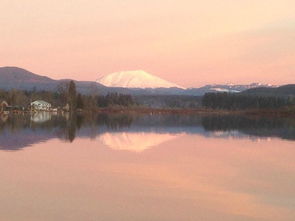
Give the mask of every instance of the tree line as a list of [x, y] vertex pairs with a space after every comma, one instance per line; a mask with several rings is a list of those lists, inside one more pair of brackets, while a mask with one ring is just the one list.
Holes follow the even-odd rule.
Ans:
[[136, 95], [138, 96], [134, 96], [135, 101], [140, 105], [147, 107], [154, 108], [168, 108], [175, 109], [173, 108], [180, 109], [192, 109], [199, 108], [201, 105], [201, 96], [181, 95]]
[[202, 99], [202, 105], [207, 108], [218, 109], [236, 110], [247, 109], [275, 109], [294, 105], [295, 103], [294, 98], [290, 97], [264, 96], [261, 96], [244, 94], [222, 93], [206, 93]]
[[110, 107], [119, 106], [128, 107], [136, 105], [136, 103], [131, 95], [127, 95], [115, 93], [104, 95], [100, 95], [94, 94], [90, 95], [82, 94], [77, 92], [74, 80], [69, 82], [65, 82], [60, 84], [54, 92], [48, 91], [27, 90], [25, 91], [17, 90], [13, 89], [8, 91], [4, 90], [0, 90], [0, 101], [6, 101], [10, 106], [21, 107], [29, 107], [30, 103], [36, 100], [43, 100], [52, 104], [53, 107], [57, 107], [64, 108], [71, 112], [77, 110], [77, 109], [94, 110], [99, 107]]

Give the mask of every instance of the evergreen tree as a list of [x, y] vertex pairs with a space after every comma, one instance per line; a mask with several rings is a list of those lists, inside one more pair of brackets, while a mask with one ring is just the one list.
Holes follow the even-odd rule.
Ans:
[[72, 112], [76, 110], [77, 106], [77, 97], [76, 86], [74, 82], [75, 81], [70, 81], [68, 89], [68, 100], [69, 108], [70, 112]]
[[77, 97], [77, 108], [79, 109], [83, 109], [84, 108], [84, 104], [83, 99], [81, 94], [79, 93]]

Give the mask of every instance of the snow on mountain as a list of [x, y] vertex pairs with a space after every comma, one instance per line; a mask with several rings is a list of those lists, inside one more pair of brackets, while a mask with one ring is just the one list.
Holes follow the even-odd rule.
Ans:
[[153, 75], [141, 70], [136, 70], [138, 71], [128, 71], [118, 72], [112, 73], [101, 78], [97, 80], [97, 82], [105, 86], [112, 87], [135, 88], [173, 88], [175, 87], [180, 88], [184, 88], [180, 86], [171, 82], [165, 80]]
[[201, 88], [207, 89], [210, 92], [223, 92], [236, 93], [241, 92], [248, 89], [260, 87], [275, 87], [274, 85], [258, 83], [253, 83], [249, 84], [242, 85], [228, 84], [223, 84], [225, 85], [219, 84], [221, 85], [215, 84], [211, 85], [207, 85]]
[[225, 88], [212, 88], [209, 90], [212, 90], [218, 92], [225, 92], [232, 93], [236, 93], [241, 92], [237, 90], [233, 90]]

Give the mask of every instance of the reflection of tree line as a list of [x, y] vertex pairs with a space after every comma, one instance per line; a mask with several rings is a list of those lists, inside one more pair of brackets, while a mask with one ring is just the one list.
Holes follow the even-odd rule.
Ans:
[[196, 115], [192, 115], [172, 114], [148, 114], [146, 115], [136, 115], [134, 118], [134, 122], [137, 126], [150, 127], [162, 127], [160, 128], [167, 127], [165, 128], [174, 127], [180, 127], [201, 126], [201, 117]]
[[241, 116], [211, 116], [209, 117], [202, 117], [202, 124], [205, 130], [210, 131], [231, 131], [236, 130], [245, 134], [256, 136], [265, 137], [279, 137], [285, 139], [291, 139], [291, 140], [295, 139], [295, 119], [273, 118], [261, 118]]
[[[42, 131], [50, 137], [57, 137], [72, 142], [75, 138], [80, 131], [83, 131], [84, 135], [90, 137], [95, 137], [104, 130], [120, 130], [124, 128], [128, 128], [132, 126], [131, 130], [153, 130], [154, 132], [161, 131], [170, 132], [203, 133], [194, 130], [197, 128], [203, 128], [208, 131], [229, 131], [236, 130], [249, 135], [268, 137], [274, 136], [286, 139], [295, 139], [295, 120], [275, 118], [249, 118], [245, 116], [206, 116], [202, 117], [194, 115], [141, 115], [119, 114], [94, 114], [85, 115], [72, 113], [68, 113], [64, 115], [52, 115], [46, 122], [35, 122], [31, 120], [31, 115], [27, 114], [21, 115], [11, 115], [7, 117], [0, 116], [0, 136], [5, 130], [12, 134], [16, 134], [23, 130], [28, 129], [38, 136], [38, 132]], [[174, 128], [173, 132], [170, 128]]]
[[87, 127], [92, 129], [93, 131], [93, 136], [95, 137], [100, 126], [107, 126], [108, 128], [115, 129], [126, 127], [130, 126], [132, 122], [132, 118], [130, 118], [130, 116], [122, 114], [110, 115], [84, 115], [72, 113], [73, 114], [69, 114], [68, 118], [63, 118], [63, 119], [62, 123], [59, 118], [55, 118], [55, 123], [54, 125], [59, 128], [58, 133], [58, 137], [63, 138], [71, 142], [75, 139], [76, 135], [77, 132], [82, 128]]
[[18, 133], [20, 130], [29, 129], [37, 134], [39, 130], [45, 131], [48, 135], [57, 137], [72, 142], [80, 130], [87, 127], [87, 137], [95, 137], [102, 132], [104, 126], [106, 130], [119, 130], [123, 128], [129, 127], [132, 125], [144, 128], [151, 128], [151, 130], [158, 128], [165, 128], [189, 126], [200, 126], [200, 118], [192, 116], [170, 115], [143, 115], [121, 114], [86, 114], [86, 115], [74, 113], [64, 113], [66, 114], [52, 115], [45, 121], [39, 121], [35, 120], [34, 116], [29, 114], [17, 115], [6, 115], [5, 119], [0, 120], [0, 134], [5, 130], [12, 134]]
[[13, 117], [9, 117], [8, 115], [0, 115], [0, 133], [6, 129], [13, 133], [23, 129], [24, 128], [26, 128], [30, 126], [30, 118], [27, 117], [22, 115], [17, 115]]
[[49, 133], [55, 133], [57, 137], [67, 140], [71, 142], [75, 139], [77, 131], [84, 127], [88, 127], [93, 129], [96, 136], [97, 131], [101, 126], [105, 126], [112, 129], [117, 129], [130, 126], [132, 122], [132, 117], [129, 115], [121, 114], [109, 115], [105, 114], [97, 115], [84, 115], [72, 113], [69, 113], [65, 115], [56, 115], [51, 116], [50, 120], [41, 123], [35, 122], [31, 120], [31, 115], [27, 114], [21, 115], [15, 115], [3, 118], [0, 117], [0, 134], [5, 130], [10, 132], [12, 134], [16, 133], [22, 130], [30, 128], [33, 131], [44, 130]]

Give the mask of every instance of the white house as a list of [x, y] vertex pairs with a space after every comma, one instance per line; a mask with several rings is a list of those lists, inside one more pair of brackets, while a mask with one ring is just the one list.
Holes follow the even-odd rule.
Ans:
[[45, 101], [41, 100], [37, 100], [31, 103], [31, 108], [32, 110], [43, 111], [47, 111], [51, 110], [51, 104]]

